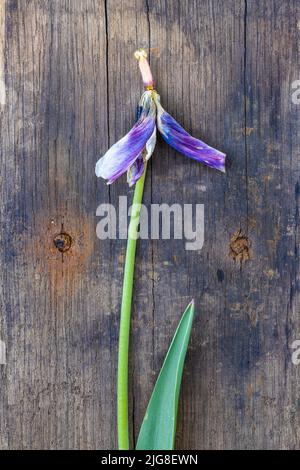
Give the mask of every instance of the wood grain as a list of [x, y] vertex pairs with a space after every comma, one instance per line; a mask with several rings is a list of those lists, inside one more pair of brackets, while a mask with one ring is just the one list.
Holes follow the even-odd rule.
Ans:
[[4, 68], [5, 46], [5, 3], [3, 0], [0, 4], [0, 104], [1, 108], [5, 105], [6, 99], [5, 81], [4, 76]]
[[[0, 365], [0, 449], [116, 449], [116, 372], [119, 311], [126, 240], [98, 240], [96, 236], [96, 208], [102, 202], [119, 205], [119, 196], [133, 197], [123, 177], [110, 187], [95, 179], [94, 165], [99, 155], [131, 128], [142, 86], [133, 51], [138, 47], [149, 48], [151, 66], [164, 107], [192, 134], [228, 154], [227, 175], [210, 170], [175, 152], [160, 139], [148, 171], [144, 201], [148, 207], [152, 203], [205, 204], [205, 239], [202, 251], [186, 251], [185, 240], [141, 240], [138, 246], [130, 362], [130, 413], [131, 443], [133, 447], [152, 388], [182, 311], [191, 298], [195, 298], [197, 314], [182, 387], [176, 449], [297, 449], [300, 437], [299, 368], [291, 362], [291, 343], [300, 338], [299, 249], [300, 107], [292, 102], [292, 82], [299, 79], [300, 5], [296, 0], [190, 0], [184, 2], [169, 0], [0, 0], [0, 87], [0, 127], [0, 261], [0, 339], [7, 345], [6, 365]], [[62, 253], [58, 248], [66, 247], [66, 234], [71, 237], [71, 248]]]

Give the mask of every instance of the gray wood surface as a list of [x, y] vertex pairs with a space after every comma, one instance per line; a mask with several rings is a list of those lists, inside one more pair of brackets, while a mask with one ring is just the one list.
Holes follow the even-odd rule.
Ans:
[[132, 446], [136, 438], [156, 377], [181, 314], [189, 299], [195, 298], [197, 312], [182, 387], [176, 449], [294, 449], [300, 447], [300, 366], [293, 365], [291, 343], [300, 338], [299, 249], [300, 105], [292, 103], [292, 83], [299, 78], [300, 4], [297, 0], [45, 0], [0, 0], [0, 262], [0, 340], [6, 344], [6, 364], [0, 364], [0, 449], [111, 449], [116, 447], [116, 379], [118, 324], [126, 241], [100, 240], [96, 238], [96, 208], [101, 202], [119, 203], [119, 196], [133, 197], [124, 177], [109, 188], [93, 174], [97, 157], [131, 128], [142, 86], [133, 51], [138, 47], [150, 48], [150, 62], [164, 107], [191, 133], [228, 154], [227, 175], [213, 171], [173, 151], [160, 138], [148, 172], [144, 201], [148, 206], [152, 203], [205, 204], [205, 239], [202, 251], [186, 251], [184, 240], [141, 240], [138, 247], [130, 358], [130, 418]]

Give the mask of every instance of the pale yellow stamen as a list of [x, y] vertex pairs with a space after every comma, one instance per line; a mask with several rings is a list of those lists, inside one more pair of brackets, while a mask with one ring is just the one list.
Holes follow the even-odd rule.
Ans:
[[134, 54], [134, 57], [138, 60], [142, 58], [147, 58], [147, 51], [146, 53], [145, 49], [141, 48], [137, 50], [136, 50]]

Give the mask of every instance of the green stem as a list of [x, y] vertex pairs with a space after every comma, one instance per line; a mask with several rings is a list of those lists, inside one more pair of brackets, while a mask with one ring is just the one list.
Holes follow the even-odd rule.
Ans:
[[129, 450], [128, 411], [128, 362], [129, 340], [133, 284], [136, 246], [138, 229], [140, 217], [140, 212], [143, 194], [144, 184], [146, 172], [146, 164], [143, 174], [137, 182], [135, 186], [134, 196], [128, 233], [128, 237], [124, 273], [123, 288], [120, 321], [119, 342], [118, 365], [117, 388], [118, 424], [118, 438], [119, 450]]

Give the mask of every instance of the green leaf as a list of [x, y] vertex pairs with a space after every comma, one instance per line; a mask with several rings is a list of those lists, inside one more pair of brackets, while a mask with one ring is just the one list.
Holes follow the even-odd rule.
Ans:
[[140, 431], [136, 448], [138, 450], [172, 450], [174, 447], [176, 428], [179, 395], [184, 363], [186, 353], [189, 341], [194, 314], [194, 300], [187, 307], [183, 314], [172, 341], [155, 385]]

